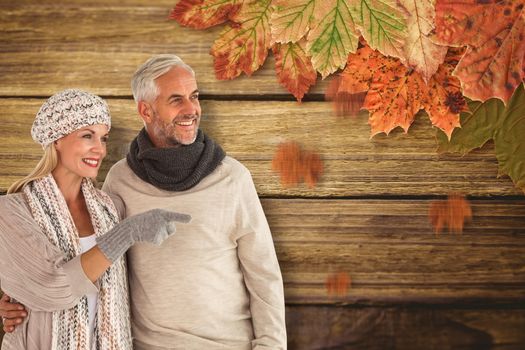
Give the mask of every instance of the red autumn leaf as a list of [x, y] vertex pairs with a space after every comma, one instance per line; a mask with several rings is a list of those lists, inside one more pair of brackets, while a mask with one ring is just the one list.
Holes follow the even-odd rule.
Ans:
[[205, 29], [215, 25], [223, 23], [235, 15], [242, 5], [242, 0], [180, 0], [171, 12], [169, 18], [177, 21], [180, 25], [198, 29]]
[[[371, 127], [371, 137], [378, 133], [383, 132], [387, 134], [393, 129], [400, 126], [407, 132], [414, 119], [417, 112], [422, 109], [426, 109], [434, 126], [440, 128], [450, 137], [453, 129], [459, 125], [459, 113], [466, 107], [456, 79], [449, 74], [453, 68], [454, 59], [448, 59], [440, 67], [427, 86], [419, 73], [403, 65], [398, 58], [387, 57], [365, 45], [357, 50], [356, 54], [349, 54], [347, 66], [340, 76], [340, 80], [336, 92], [331, 91], [328, 97], [350, 95], [367, 92], [362, 108], [370, 111], [369, 120]], [[456, 57], [454, 51], [451, 56]]]
[[326, 279], [325, 286], [329, 295], [338, 296], [343, 296], [347, 295], [349, 288], [351, 284], [351, 279], [347, 272], [340, 272], [333, 274], [329, 275]]
[[468, 45], [468, 49], [456, 68], [454, 74], [460, 79], [463, 89], [463, 94], [471, 99], [485, 101], [492, 97], [497, 97], [505, 103], [509, 100], [517, 86], [522, 82], [525, 75], [524, 71], [525, 41], [525, 0], [504, 1], [496, 0], [477, 1], [473, 0], [438, 0], [436, 4], [436, 36], [443, 44], [460, 46]]
[[304, 180], [309, 187], [313, 188], [319, 179], [323, 171], [323, 164], [318, 154], [310, 151], [303, 151], [298, 143], [294, 142], [286, 142], [279, 145], [272, 161], [272, 169], [280, 173], [281, 183], [284, 187], [292, 187]]
[[251, 0], [244, 2], [241, 9], [232, 19], [233, 22], [223, 30], [211, 49], [211, 53], [214, 57], [214, 65], [216, 77], [221, 80], [232, 79], [238, 76], [243, 72], [249, 76], [258, 69], [265, 61], [270, 45], [271, 38], [269, 26], [269, 17], [271, 13], [271, 0]]
[[432, 202], [429, 209], [429, 218], [436, 234], [440, 233], [447, 226], [449, 232], [462, 233], [465, 221], [472, 219], [472, 211], [469, 202], [462, 195], [454, 194], [450, 194], [447, 200], [437, 201]]
[[276, 70], [280, 84], [286, 88], [300, 101], [311, 85], [315, 84], [317, 76], [317, 73], [313, 67], [311, 62], [304, 49], [304, 40], [297, 43], [275, 44], [274, 43], [273, 50], [276, 62]]

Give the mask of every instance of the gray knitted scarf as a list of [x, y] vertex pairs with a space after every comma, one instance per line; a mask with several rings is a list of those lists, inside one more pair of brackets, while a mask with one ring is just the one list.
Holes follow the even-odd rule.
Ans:
[[143, 128], [132, 142], [127, 157], [128, 164], [135, 174], [144, 181], [153, 185], [158, 188], [170, 191], [183, 191], [191, 188], [197, 184], [217, 167], [225, 157], [225, 153], [221, 147], [199, 129], [196, 140], [191, 144], [178, 147], [159, 148], [155, 147], [149, 138], [144, 128]]
[[[132, 350], [129, 306], [125, 260], [121, 258], [112, 265], [99, 279], [98, 309], [97, 313], [95, 335], [92, 347], [89, 343], [90, 335], [87, 299], [84, 295], [73, 308], [53, 312], [53, 319], [52, 350], [88, 350], [92, 349], [103, 350]], [[34, 219], [48, 239], [63, 252], [67, 262], [81, 253], [78, 233], [71, 216], [65, 200], [52, 175], [33, 181], [24, 187], [23, 192]], [[118, 223], [118, 215], [111, 199], [104, 193], [96, 189], [90, 179], [84, 179], [81, 187], [96, 236], [102, 235]]]

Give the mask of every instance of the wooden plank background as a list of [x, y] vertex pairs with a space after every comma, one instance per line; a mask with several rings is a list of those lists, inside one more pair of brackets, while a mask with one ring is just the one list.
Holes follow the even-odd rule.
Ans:
[[[39, 107], [48, 96], [67, 87], [85, 88], [108, 99], [113, 118], [109, 152], [99, 178], [102, 182], [109, 167], [125, 154], [130, 141], [141, 126], [130, 92], [129, 79], [138, 65], [154, 53], [176, 53], [195, 69], [202, 96], [203, 117], [202, 128], [223, 145], [227, 152], [244, 163], [251, 171], [271, 227], [284, 278], [290, 349], [524, 349], [525, 345], [525, 197], [507, 177], [497, 178], [497, 164], [492, 143], [463, 157], [436, 154], [435, 133], [425, 115], [419, 116], [407, 135], [397, 129], [388, 136], [379, 135], [370, 140], [365, 114], [352, 118], [334, 117], [330, 104], [321, 100], [328, 81], [319, 82], [299, 105], [276, 81], [272, 56], [251, 78], [243, 77], [230, 81], [216, 81], [209, 50], [221, 27], [200, 31], [182, 28], [166, 18], [175, 1], [128, 0], [116, 2], [97, 0], [0, 1], [0, 106], [2, 125], [0, 132], [0, 192], [4, 192], [11, 182], [28, 172], [41, 156], [41, 149], [28, 137], [31, 123]], [[284, 140], [297, 140], [306, 148], [319, 151], [325, 163], [324, 175], [315, 189], [302, 185], [284, 190], [270, 167], [275, 147]], [[434, 234], [427, 218], [429, 203], [453, 191], [467, 194], [471, 200], [474, 217], [462, 234]], [[346, 270], [353, 281], [346, 295], [336, 297], [328, 295], [325, 285], [327, 275]]]

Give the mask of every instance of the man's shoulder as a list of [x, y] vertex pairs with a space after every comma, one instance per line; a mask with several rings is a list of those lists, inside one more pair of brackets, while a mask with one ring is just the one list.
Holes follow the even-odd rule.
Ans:
[[230, 156], [225, 156], [225, 157], [222, 162], [224, 166], [228, 168], [232, 175], [243, 175], [250, 174], [249, 170], [239, 161], [234, 158]]

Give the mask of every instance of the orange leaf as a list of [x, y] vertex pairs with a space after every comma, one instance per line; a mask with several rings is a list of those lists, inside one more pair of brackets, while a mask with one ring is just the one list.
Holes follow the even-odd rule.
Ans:
[[454, 68], [461, 57], [464, 51], [463, 49], [450, 49], [443, 64], [439, 66], [438, 70], [428, 83], [428, 94], [424, 100], [424, 107], [430, 118], [433, 125], [441, 129], [447, 136], [450, 141], [453, 129], [460, 126], [459, 112], [468, 111], [468, 107], [462, 94], [459, 80], [452, 75]]
[[280, 83], [285, 87], [300, 101], [311, 85], [315, 84], [317, 78], [317, 74], [309, 58], [304, 50], [304, 40], [297, 43], [275, 44], [273, 47], [273, 51], [276, 61], [276, 70]]
[[281, 177], [281, 184], [285, 187], [290, 187], [295, 186], [300, 182], [304, 180], [309, 187], [312, 188], [316, 185], [323, 171], [323, 164], [318, 154], [313, 152], [303, 151], [298, 143], [294, 142], [286, 142], [280, 144], [276, 152], [272, 161], [272, 169], [279, 172]]
[[429, 218], [436, 234], [440, 233], [445, 227], [448, 227], [449, 232], [461, 233], [463, 230], [465, 220], [470, 220], [472, 217], [472, 211], [469, 202], [461, 195], [455, 194], [451, 194], [446, 201], [433, 201], [430, 206], [429, 211]]
[[327, 291], [329, 295], [340, 296], [345, 296], [348, 292], [348, 290], [351, 284], [351, 279], [347, 272], [340, 272], [338, 273], [332, 274], [327, 277], [325, 284]]
[[232, 19], [234, 23], [222, 30], [219, 37], [215, 42], [210, 52], [214, 57], [214, 65], [216, 77], [221, 80], [232, 79], [238, 76], [243, 72], [249, 76], [258, 69], [263, 64], [266, 59], [271, 39], [269, 25], [269, 17], [271, 13], [271, 0], [252, 0], [244, 2], [242, 8]]
[[171, 12], [169, 18], [175, 20], [181, 25], [197, 29], [204, 29], [222, 23], [226, 21], [236, 14], [242, 5], [242, 0], [180, 0]]
[[349, 54], [347, 66], [340, 76], [341, 80], [336, 87], [331, 87], [328, 97], [337, 100], [338, 95], [363, 93], [367, 92], [362, 108], [370, 111], [369, 120], [371, 127], [371, 137], [382, 132], [387, 134], [396, 127], [400, 126], [407, 132], [419, 110], [426, 108], [433, 125], [441, 129], [450, 137], [453, 129], [459, 125], [459, 114], [466, 106], [458, 86], [457, 79], [451, 76], [453, 65], [457, 60], [458, 52], [452, 50], [451, 57], [442, 64], [427, 86], [419, 73], [403, 65], [399, 59], [385, 56], [365, 44], [354, 54]]
[[525, 54], [525, 0], [502, 1], [490, 0], [483, 1], [469, 0], [439, 0], [436, 4], [436, 37], [445, 44], [458, 46], [469, 45], [468, 50], [457, 66], [455, 74], [461, 81], [464, 95], [472, 99], [484, 101], [492, 97], [497, 97], [505, 103], [509, 100], [517, 86], [523, 81], [525, 74], [523, 69]]

